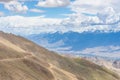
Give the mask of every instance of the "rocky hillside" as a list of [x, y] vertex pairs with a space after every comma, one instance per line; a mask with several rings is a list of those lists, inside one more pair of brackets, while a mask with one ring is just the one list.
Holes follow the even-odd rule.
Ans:
[[108, 59], [97, 57], [83, 57], [83, 58], [92, 62], [100, 66], [106, 67], [106, 68], [110, 69], [116, 73], [120, 75], [120, 60]]
[[13, 35], [14, 34], [8, 34], [1, 32], [0, 33], [0, 80], [120, 80], [120, 77], [116, 74], [110, 70], [107, 69], [103, 67], [101, 67], [95, 64], [84, 59], [76, 58], [71, 58], [59, 55], [54, 52], [49, 51], [46, 49], [37, 45], [34, 43], [22, 37]]

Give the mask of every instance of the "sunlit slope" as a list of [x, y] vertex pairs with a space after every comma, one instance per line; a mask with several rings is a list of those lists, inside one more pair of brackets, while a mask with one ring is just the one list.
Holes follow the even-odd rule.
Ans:
[[90, 62], [83, 59], [76, 58], [70, 58], [62, 56], [43, 48], [28, 40], [19, 36], [16, 36], [12, 34], [8, 34], [1, 32], [0, 33], [0, 80], [120, 80], [120, 78], [114, 73], [109, 70], [106, 69], [96, 65]]

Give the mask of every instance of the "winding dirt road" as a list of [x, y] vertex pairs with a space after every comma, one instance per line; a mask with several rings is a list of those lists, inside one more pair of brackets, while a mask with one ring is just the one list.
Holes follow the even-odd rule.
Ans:
[[24, 57], [16, 58], [11, 58], [5, 59], [1, 59], [0, 62], [13, 61], [21, 60], [31, 58], [35, 56], [31, 54], [25, 56]]
[[[78, 80], [76, 76], [73, 74], [69, 72], [57, 67], [52, 64], [48, 64], [50, 65], [50, 69], [49, 70], [55, 75], [58, 73], [53, 73], [56, 71], [53, 71], [54, 69], [60, 72], [64, 75], [65, 75], [65, 77], [69, 80]], [[57, 77], [55, 77], [55, 80], [62, 80]]]

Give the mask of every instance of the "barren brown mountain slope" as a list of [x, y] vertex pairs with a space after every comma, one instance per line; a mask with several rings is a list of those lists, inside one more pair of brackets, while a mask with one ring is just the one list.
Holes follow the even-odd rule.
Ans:
[[108, 70], [105, 68], [101, 67], [83, 59], [81, 59], [77, 58], [77, 59], [61, 56], [53, 52], [47, 50], [24, 38], [19, 36], [16, 36], [12, 34], [8, 34], [1, 32], [0, 33], [0, 80], [120, 80], [120, 79], [117, 74], [113, 73], [112, 71]]

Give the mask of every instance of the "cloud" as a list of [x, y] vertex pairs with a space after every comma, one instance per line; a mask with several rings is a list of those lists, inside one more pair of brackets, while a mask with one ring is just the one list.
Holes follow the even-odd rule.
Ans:
[[7, 32], [17, 33], [22, 34], [22, 33], [25, 34], [29, 34], [27, 33], [32, 34], [36, 33], [49, 32], [53, 32], [57, 30], [57, 27], [59, 30], [58, 26], [55, 25], [59, 25], [61, 21], [61, 19], [46, 18], [44, 16], [30, 17], [16, 16], [8, 16], [6, 17], [0, 17], [0, 30]]
[[[95, 13], [94, 14], [89, 12], [90, 13], [84, 12], [84, 15], [82, 11], [80, 11], [70, 14], [68, 18], [63, 20], [61, 23], [62, 25], [66, 26], [67, 31], [70, 31], [81, 32], [79, 33], [84, 32], [93, 32], [97, 31], [104, 32], [116, 32], [120, 31], [120, 13], [119, 13], [112, 7], [106, 7], [102, 9], [103, 10], [98, 11]], [[68, 30], [67, 28], [68, 26]]]
[[33, 8], [35, 9], [30, 9], [31, 12], [40, 13], [44, 13], [45, 11], [38, 9], [37, 9]]
[[4, 16], [4, 13], [2, 12], [0, 12], [0, 16]]
[[97, 31], [110, 33], [108, 32], [116, 32], [120, 31], [120, 21], [118, 17], [117, 16], [112, 18], [113, 17], [109, 18], [105, 18], [105, 19], [103, 22], [102, 19], [98, 19], [100, 18], [96, 16], [94, 17], [82, 17], [84, 18], [77, 17], [78, 15], [75, 16], [73, 16], [69, 18], [62, 19], [48, 18], [43, 17], [45, 16], [29, 17], [17, 16], [13, 16], [1, 17], [0, 20], [0, 30], [7, 31], [5, 32], [10, 32], [18, 34], [23, 34], [27, 35], [31, 34], [48, 33], [53, 33], [58, 31], [64, 33], [70, 31], [81, 33], [84, 32], [93, 32]]
[[109, 24], [107, 23], [112, 23], [116, 22], [120, 20], [120, 14], [115, 11], [114, 8], [110, 7], [108, 7], [106, 8], [100, 12], [97, 13], [97, 17], [104, 23]]
[[18, 13], [25, 13], [28, 9], [29, 8], [25, 5], [17, 1], [11, 1], [7, 3], [4, 3], [4, 7], [10, 11], [12, 11]]
[[59, 7], [68, 6], [70, 4], [70, 0], [46, 0], [44, 1], [42, 0], [38, 2], [37, 6], [44, 7]]
[[[116, 2], [112, 0], [107, 1], [105, 0], [97, 0], [96, 4], [95, 1], [91, 1], [91, 2], [87, 0], [83, 1], [84, 0], [76, 0], [71, 3], [70, 7], [74, 12], [70, 14], [69, 14], [67, 18], [58, 19], [52, 18], [48, 18], [37, 16], [39, 17], [29, 17], [15, 16], [11, 16], [0, 18], [0, 25], [4, 27], [8, 26], [8, 27], [12, 29], [13, 28], [16, 33], [18, 30], [18, 33], [23, 32], [26, 34], [33, 34], [49, 32], [55, 32], [59, 31], [64, 33], [69, 31], [80, 32], [78, 33], [87, 32], [93, 32], [97, 31], [104, 32], [116, 32], [120, 31], [120, 13], [118, 11], [120, 10], [116, 7], [118, 6]], [[24, 12], [26, 10], [22, 9], [18, 10], [17, 9], [15, 6], [15, 10], [13, 6], [12, 7], [12, 9], [10, 5], [10, 10], [13, 10], [20, 12]], [[43, 11], [36, 9], [32, 9], [29, 11], [41, 13]], [[41, 2], [45, 2], [45, 4], [50, 1], [47, 0]], [[21, 4], [21, 8], [22, 7], [25, 5]], [[94, 10], [92, 13], [91, 10]], [[101, 7], [104, 6], [104, 8]], [[116, 1], [119, 2], [118, 0]], [[15, 4], [11, 4], [13, 5]], [[90, 6], [87, 6], [88, 5]], [[9, 10], [9, 7], [8, 8]]]
[[118, 3], [120, 2], [119, 0], [113, 1], [115, 0], [97, 0], [95, 1], [91, 0], [93, 1], [89, 0], [74, 0], [76, 1], [72, 2], [71, 6], [70, 6], [72, 11], [79, 13], [83, 12], [96, 13], [104, 8], [109, 7], [111, 7], [115, 9], [116, 10], [120, 10]]

